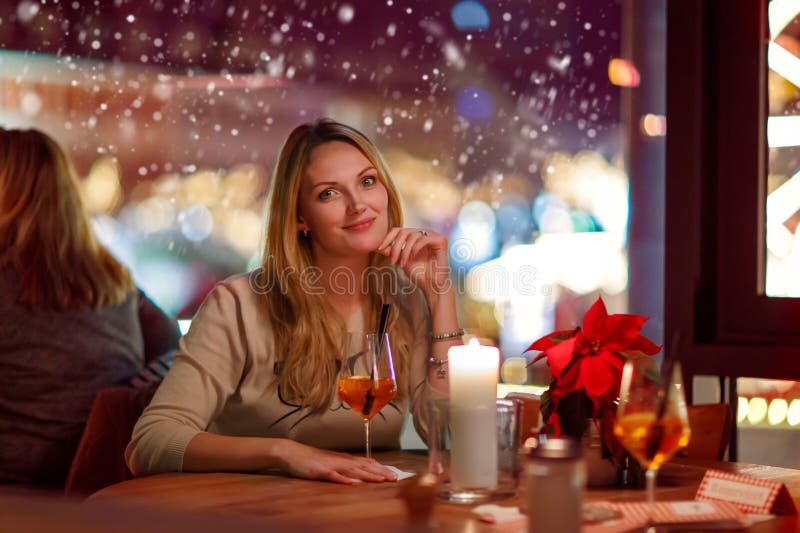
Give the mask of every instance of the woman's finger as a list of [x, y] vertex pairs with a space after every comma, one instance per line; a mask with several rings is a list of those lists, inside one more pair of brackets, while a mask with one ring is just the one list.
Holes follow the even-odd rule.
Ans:
[[392, 245], [391, 259], [392, 263], [397, 264], [405, 246], [406, 246], [406, 241], [410, 233], [406, 230], [398, 232], [398, 233]]
[[335, 470], [332, 470], [324, 477], [329, 481], [347, 485], [353, 485], [353, 478], [344, 475], [340, 473]]
[[404, 246], [399, 257], [399, 265], [404, 268], [408, 261], [411, 256], [411, 252], [416, 243], [421, 240], [427, 239], [417, 232], [410, 232], [407, 236], [404, 242]]
[[[391, 243], [395, 240], [397, 235], [402, 228], [398, 227], [394, 227], [389, 230], [387, 234], [377, 249], [379, 252], [390, 246]], [[387, 256], [389, 251], [387, 249]]]

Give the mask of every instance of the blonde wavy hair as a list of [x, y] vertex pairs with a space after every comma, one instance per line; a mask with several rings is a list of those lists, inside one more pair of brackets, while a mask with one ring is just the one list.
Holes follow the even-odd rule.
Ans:
[[[334, 141], [345, 142], [359, 149], [377, 170], [378, 178], [387, 189], [389, 227], [402, 226], [403, 218], [399, 195], [383, 157], [373, 143], [355, 128], [324, 118], [299, 126], [290, 133], [281, 150], [273, 173], [268, 202], [268, 221], [261, 274], [272, 289], [265, 292], [265, 302], [274, 331], [276, 361], [279, 365], [278, 386], [283, 397], [319, 412], [329, 406], [336, 388], [337, 364], [345, 323], [320, 291], [309, 291], [302, 277], [313, 265], [310, 240], [302, 236], [297, 228], [299, 195], [302, 179], [306, 172], [312, 151], [322, 144]], [[378, 311], [383, 303], [393, 303], [395, 307], [388, 325], [398, 382], [398, 399], [405, 396], [407, 384], [407, 371], [413, 336], [409, 297], [400, 295], [401, 281], [397, 270], [386, 257], [376, 253], [370, 253], [370, 270], [381, 272], [380, 276], [367, 276], [365, 287], [370, 303], [365, 318], [365, 330], [377, 331]]]
[[120, 304], [136, 287], [127, 270], [96, 240], [81, 201], [73, 169], [65, 153], [53, 139], [38, 130], [7, 130], [0, 127], [0, 266], [12, 269], [18, 276], [21, 288], [18, 302], [30, 309], [45, 306], [58, 310], [77, 308], [96, 308]]

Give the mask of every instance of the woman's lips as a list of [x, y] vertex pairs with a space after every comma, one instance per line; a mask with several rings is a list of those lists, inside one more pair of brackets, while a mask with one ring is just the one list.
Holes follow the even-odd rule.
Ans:
[[374, 224], [375, 218], [365, 220], [346, 227], [344, 229], [355, 231], [363, 231], [368, 229]]

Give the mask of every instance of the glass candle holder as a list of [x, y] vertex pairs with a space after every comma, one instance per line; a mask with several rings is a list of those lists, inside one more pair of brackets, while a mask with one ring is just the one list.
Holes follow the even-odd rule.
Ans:
[[439, 478], [439, 498], [447, 501], [469, 504], [512, 497], [516, 495], [519, 477], [519, 434], [521, 406], [518, 400], [497, 400], [493, 413], [470, 413], [453, 407], [449, 399], [440, 399], [428, 402], [428, 470]]

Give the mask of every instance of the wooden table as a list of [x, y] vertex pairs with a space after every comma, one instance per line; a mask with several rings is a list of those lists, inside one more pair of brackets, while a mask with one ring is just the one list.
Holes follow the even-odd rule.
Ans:
[[[414, 478], [395, 483], [343, 485], [290, 478], [276, 475], [235, 474], [229, 473], [203, 474], [173, 473], [134, 479], [105, 488], [92, 496], [84, 505], [93, 506], [123, 503], [143, 508], [191, 511], [194, 516], [209, 513], [217, 518], [221, 515], [259, 521], [270, 526], [270, 530], [287, 530], [310, 529], [330, 531], [358, 531], [365, 530], [396, 531], [410, 529], [404, 502], [398, 495]], [[800, 470], [795, 470], [739, 463], [681, 459], [664, 465], [660, 474], [656, 497], [662, 500], [692, 499], [707, 467], [784, 482], [794, 498], [800, 497]], [[491, 526], [478, 522], [470, 506], [436, 502], [433, 517], [439, 531], [477, 532], [493, 530]], [[407, 471], [422, 472], [427, 461], [423, 452], [388, 452], [376, 454], [378, 461]], [[644, 491], [614, 489], [587, 491], [587, 500], [643, 501]], [[751, 531], [797, 531], [797, 517], [779, 517], [752, 527]], [[518, 504], [518, 499], [496, 502], [502, 505]]]

